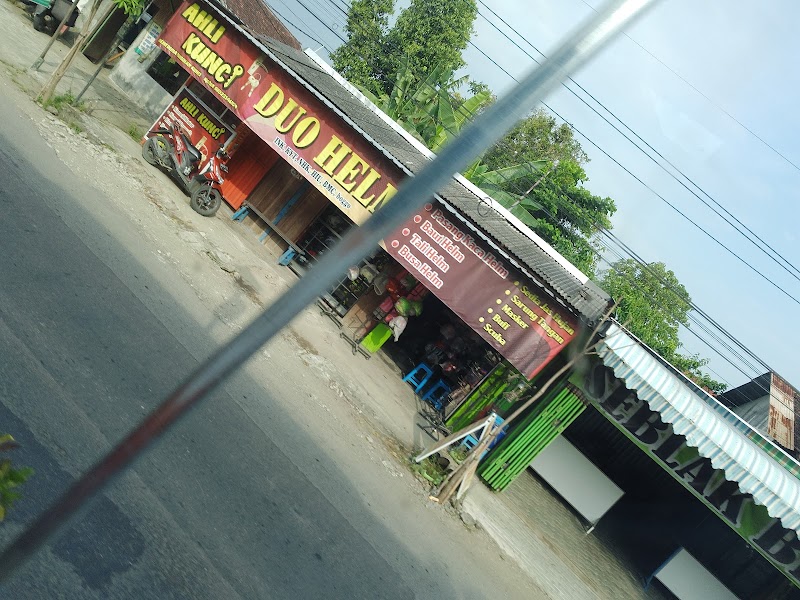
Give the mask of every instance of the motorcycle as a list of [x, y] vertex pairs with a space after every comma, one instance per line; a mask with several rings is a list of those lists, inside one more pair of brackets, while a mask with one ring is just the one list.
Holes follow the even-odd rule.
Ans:
[[226, 163], [230, 156], [221, 148], [211, 156], [203, 169], [198, 169], [203, 156], [176, 122], [169, 127], [151, 130], [145, 135], [146, 139], [142, 149], [142, 156], [150, 165], [163, 168], [190, 194], [190, 207], [202, 216], [213, 216], [221, 206], [223, 197], [221, 190], [221, 185], [228, 170]]
[[[67, 0], [22, 0], [26, 11], [30, 13], [32, 17], [34, 29], [52, 36], [58, 24], [62, 21], [68, 10], [72, 9], [74, 2]], [[76, 6], [64, 25], [67, 27], [74, 27], [80, 12]]]

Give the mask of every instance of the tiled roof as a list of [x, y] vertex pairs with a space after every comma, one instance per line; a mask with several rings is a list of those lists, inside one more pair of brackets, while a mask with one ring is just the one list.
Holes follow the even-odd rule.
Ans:
[[253, 34], [274, 39], [296, 50], [302, 50], [302, 45], [282, 22], [268, 7], [262, 0], [215, 0], [216, 4], [224, 8], [233, 16], [249, 31]]

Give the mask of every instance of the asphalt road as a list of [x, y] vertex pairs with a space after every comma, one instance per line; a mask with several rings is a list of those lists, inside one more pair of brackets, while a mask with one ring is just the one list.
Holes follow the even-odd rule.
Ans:
[[[232, 399], [230, 389], [223, 389], [193, 413], [91, 505], [83, 515], [0, 590], [1, 598], [368, 598], [451, 597], [455, 595], [402, 545], [394, 547], [390, 532], [381, 537], [381, 519], [356, 504], [347, 516], [337, 509], [260, 425], [256, 425]], [[172, 292], [87, 212], [79, 197], [98, 192], [79, 186], [13, 105], [1, 102], [0, 117], [5, 125], [0, 138], [0, 430], [12, 433], [22, 445], [14, 459], [37, 470], [22, 500], [0, 529], [0, 545], [4, 545], [150, 409], [185, 376], [214, 345], [198, 324], [192, 349], [181, 343], [139, 298], [144, 294], [177, 320], [186, 319]], [[291, 438], [313, 456], [328, 480], [346, 479], [321, 446], [298, 427]], [[275, 406], [275, 427], [285, 436], [289, 421]], [[363, 534], [367, 530], [372, 540], [382, 539], [380, 552]], [[113, 270], [106, 266], [110, 255], [118, 266]]]

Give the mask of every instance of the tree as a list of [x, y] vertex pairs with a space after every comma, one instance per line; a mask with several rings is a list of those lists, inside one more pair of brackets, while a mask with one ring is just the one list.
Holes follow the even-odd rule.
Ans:
[[437, 68], [452, 73], [465, 65], [461, 53], [466, 48], [472, 33], [472, 25], [478, 13], [476, 0], [412, 0], [410, 5], [400, 13], [394, 26], [388, 27], [389, 17], [394, 9], [394, 0], [354, 0], [349, 8], [346, 29], [349, 39], [330, 55], [335, 69], [352, 83], [376, 95], [391, 93], [398, 71], [407, 64], [415, 84], [423, 80]]
[[599, 285], [617, 302], [617, 317], [631, 332], [696, 383], [712, 392], [724, 391], [725, 384], [715, 381], [701, 371], [708, 361], [696, 355], [684, 355], [680, 353], [679, 327], [689, 327], [688, 315], [691, 308], [691, 299], [687, 290], [679, 281], [674, 273], [661, 262], [650, 263], [645, 267], [633, 259], [623, 259], [613, 264], [611, 268], [603, 274]]
[[595, 196], [584, 185], [588, 178], [582, 166], [588, 162], [588, 157], [575, 137], [572, 128], [564, 123], [558, 123], [553, 115], [540, 109], [518, 124], [497, 144], [487, 151], [483, 159], [489, 170], [497, 171], [508, 165], [528, 163], [539, 160], [549, 161], [544, 176], [539, 172], [532, 172], [526, 177], [510, 180], [500, 186], [503, 191], [516, 198], [515, 215], [582, 271], [592, 276], [597, 264], [599, 247], [594, 238], [600, 229], [612, 229], [610, 218], [617, 210], [612, 198]]
[[526, 156], [533, 155], [540, 159], [566, 161], [570, 160], [581, 166], [589, 161], [588, 156], [575, 138], [573, 129], [566, 123], [559, 123], [552, 114], [540, 108], [518, 124], [484, 155], [487, 164], [509, 164], [523, 160]]
[[478, 92], [466, 98], [455, 94], [456, 90], [466, 82], [467, 78], [455, 79], [452, 71], [440, 66], [435, 67], [422, 79], [415, 76], [410, 67], [408, 57], [404, 57], [397, 70], [389, 92], [372, 93], [369, 89], [361, 88], [367, 97], [385, 113], [435, 152], [439, 151], [443, 146], [457, 135], [463, 126], [495, 99], [491, 92], [483, 87], [477, 87]]
[[353, 0], [349, 8], [345, 29], [349, 40], [330, 54], [334, 67], [342, 76], [353, 84], [376, 95], [385, 92], [389, 89], [386, 71], [384, 48], [388, 31], [388, 20], [394, 9], [394, 0]]
[[[85, 19], [80, 31], [68, 53], [57, 67], [39, 94], [40, 101], [45, 105], [49, 103], [55, 93], [57, 85], [61, 80], [88, 36], [94, 20], [102, 0], [93, 0], [88, 12], [84, 14]], [[136, 16], [140, 14], [144, 5], [144, 0], [112, 0], [115, 5], [129, 16]]]
[[407, 56], [409, 68], [417, 77], [422, 78], [437, 66], [450, 71], [456, 71], [466, 65], [461, 54], [467, 46], [473, 32], [473, 23], [478, 13], [476, 0], [411, 0], [410, 6], [401, 12], [394, 27], [389, 32], [386, 39], [386, 49], [390, 82], [395, 71], [399, 67], [401, 58]]

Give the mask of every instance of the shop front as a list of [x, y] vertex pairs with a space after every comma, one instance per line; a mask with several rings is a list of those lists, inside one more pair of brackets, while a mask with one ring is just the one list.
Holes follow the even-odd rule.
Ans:
[[[285, 265], [301, 275], [349, 229], [360, 225], [392, 197], [403, 179], [428, 160], [397, 131], [376, 122], [376, 115], [330, 75], [319, 76], [319, 68], [305, 55], [276, 42], [253, 37], [208, 4], [187, 1], [179, 7], [154, 44], [166, 57], [184, 70], [186, 78], [160, 119], [176, 119], [191, 130], [193, 142], [211, 151], [222, 144], [231, 156], [222, 193], [236, 220], [254, 231]], [[320, 299], [320, 304], [341, 329], [342, 337], [367, 358], [380, 350], [392, 357], [406, 374], [422, 373], [409, 379], [418, 394], [440, 408], [461, 402], [501, 361], [507, 361], [527, 379], [534, 377], [574, 339], [579, 324], [577, 313], [529, 271], [524, 272], [517, 260], [442, 195], [424, 206], [359, 265], [353, 265], [338, 284]], [[459, 188], [460, 200], [482, 201], [468, 190]], [[435, 397], [428, 396], [431, 387], [438, 388]]]

